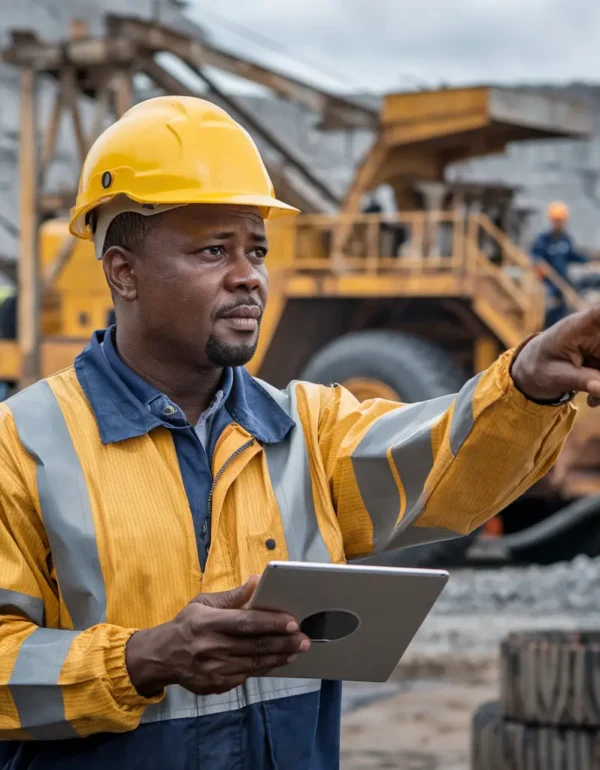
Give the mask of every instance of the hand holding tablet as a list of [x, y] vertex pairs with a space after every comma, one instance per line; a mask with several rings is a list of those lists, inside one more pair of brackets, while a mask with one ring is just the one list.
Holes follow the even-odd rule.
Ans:
[[269, 675], [277, 676], [378, 682], [387, 680], [441, 593], [449, 577], [448, 573], [442, 570], [395, 568], [360, 565], [346, 565], [291, 562], [271, 562], [265, 570], [249, 603], [249, 608], [282, 611], [297, 618], [301, 631], [311, 639], [311, 647], [290, 664], [274, 669]]

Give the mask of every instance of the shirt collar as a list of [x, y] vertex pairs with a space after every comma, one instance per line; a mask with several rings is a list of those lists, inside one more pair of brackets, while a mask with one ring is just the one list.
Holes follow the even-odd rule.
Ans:
[[[96, 331], [86, 349], [76, 358], [75, 368], [78, 379], [95, 415], [101, 439], [104, 444], [113, 443], [140, 436], [162, 425], [169, 427], [184, 427], [171, 421], [169, 425], [160, 412], [165, 402], [170, 403], [166, 397], [129, 368], [118, 356], [112, 340], [112, 329]], [[221, 388], [223, 395], [215, 409], [224, 404], [231, 417], [249, 433], [264, 443], [276, 443], [284, 439], [295, 423], [246, 370], [240, 367], [226, 368]]]
[[[141, 402], [159, 419], [172, 427], [184, 427], [188, 425], [187, 420], [178, 405], [132, 370], [121, 359], [116, 349], [114, 337], [116, 327], [111, 327], [104, 336], [101, 346], [102, 351], [109, 364], [136, 399]], [[233, 375], [230, 367], [225, 367], [220, 386], [207, 410], [200, 417], [199, 423], [213, 416], [230, 395], [233, 381]]]

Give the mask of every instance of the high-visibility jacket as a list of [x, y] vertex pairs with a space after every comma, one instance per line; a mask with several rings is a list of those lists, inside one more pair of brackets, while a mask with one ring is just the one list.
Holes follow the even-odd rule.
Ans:
[[0, 406], [0, 739], [0, 752], [14, 754], [11, 768], [129, 768], [323, 770], [339, 766], [340, 683], [272, 678], [250, 679], [241, 687], [222, 695], [198, 697], [175, 685], [155, 698], [143, 698], [132, 686], [125, 664], [125, 646], [134, 631], [169, 621], [198, 593], [232, 589], [276, 559], [340, 562], [383, 549], [465, 534], [513, 500], [550, 468], [573, 421], [573, 406], [545, 407], [528, 402], [513, 386], [509, 372], [511, 352], [464, 386], [458, 395], [406, 406], [381, 399], [359, 403], [346, 389], [296, 382], [281, 392], [237, 369], [211, 457], [213, 480], [208, 502], [212, 543], [203, 571], [193, 522], [171, 430], [152, 421], [117, 389], [103, 391], [103, 367], [98, 363], [100, 334], [72, 367], [19, 393]]

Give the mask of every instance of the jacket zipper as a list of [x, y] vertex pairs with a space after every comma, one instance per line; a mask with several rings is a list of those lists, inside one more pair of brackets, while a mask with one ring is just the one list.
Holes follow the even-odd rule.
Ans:
[[221, 467], [215, 476], [210, 489], [207, 505], [207, 517], [204, 523], [203, 530], [203, 534], [206, 547], [207, 558], [210, 548], [210, 533], [212, 518], [212, 506], [213, 496], [216, 485], [231, 462], [252, 445], [255, 439], [251, 439], [234, 451]]

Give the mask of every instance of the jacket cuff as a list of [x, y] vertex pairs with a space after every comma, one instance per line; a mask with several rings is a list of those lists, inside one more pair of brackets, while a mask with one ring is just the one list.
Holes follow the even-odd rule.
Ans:
[[119, 639], [115, 639], [110, 651], [107, 651], [106, 664], [107, 670], [112, 686], [114, 700], [120, 708], [129, 711], [142, 711], [149, 705], [162, 701], [165, 696], [165, 689], [153, 697], [145, 697], [139, 694], [132, 683], [127, 669], [125, 657], [127, 643], [131, 637], [139, 629], [122, 629]]
[[538, 334], [533, 334], [524, 340], [519, 346], [504, 353], [498, 361], [498, 372], [499, 384], [504, 393], [507, 400], [516, 408], [529, 414], [546, 418], [550, 417], [554, 419], [559, 411], [563, 410], [566, 414], [575, 409], [574, 404], [570, 401], [564, 404], [539, 404], [527, 398], [516, 386], [510, 373], [513, 363], [517, 356], [530, 340]]

